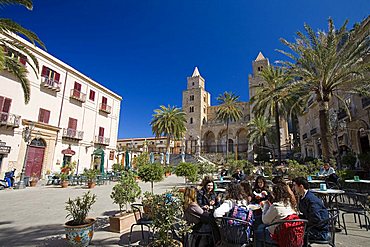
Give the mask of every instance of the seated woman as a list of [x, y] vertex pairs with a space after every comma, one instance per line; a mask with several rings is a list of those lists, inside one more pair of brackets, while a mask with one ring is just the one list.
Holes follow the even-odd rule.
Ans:
[[260, 202], [268, 199], [270, 194], [266, 181], [266, 179], [262, 176], [258, 176], [255, 181], [254, 187], [252, 191], [253, 191], [252, 202], [253, 203], [259, 204]]
[[252, 200], [252, 190], [251, 186], [248, 181], [243, 180], [240, 184], [244, 190], [244, 191], [246, 195], [246, 197], [244, 198], [247, 202], [249, 204]]
[[[262, 242], [264, 237], [264, 231], [265, 224], [271, 224], [282, 220], [289, 216], [297, 214], [296, 208], [297, 204], [296, 200], [293, 194], [292, 194], [288, 185], [282, 183], [278, 183], [273, 186], [272, 198], [273, 198], [271, 202], [268, 200], [261, 202], [263, 206], [262, 216], [262, 220], [263, 224], [259, 225], [256, 232], [256, 246], [262, 246]], [[275, 234], [276, 225], [268, 228], [268, 232], [265, 236], [267, 237], [268, 241], [272, 241], [270, 234]]]
[[198, 192], [197, 197], [197, 201], [199, 205], [203, 210], [208, 211], [213, 211], [215, 207], [219, 207], [219, 201], [217, 196], [214, 190], [214, 183], [211, 177], [207, 176], [206, 176], [201, 183], [202, 187]]
[[236, 206], [243, 206], [247, 207], [248, 203], [246, 199], [245, 198], [247, 197], [245, 192], [244, 191], [244, 190], [240, 184], [232, 183], [231, 183], [227, 189], [226, 199], [225, 200], [221, 205], [221, 206], [217, 208], [214, 212], [214, 217], [218, 217], [227, 216], [227, 213]]
[[[213, 217], [206, 212], [197, 204], [196, 199], [197, 189], [194, 187], [186, 187], [184, 195], [184, 218], [188, 223], [195, 224], [193, 228], [193, 232], [207, 232], [211, 231], [215, 243], [219, 243], [221, 238], [218, 227]], [[200, 245], [201, 238], [196, 240], [196, 246]], [[214, 246], [212, 241], [212, 243], [207, 243]]]

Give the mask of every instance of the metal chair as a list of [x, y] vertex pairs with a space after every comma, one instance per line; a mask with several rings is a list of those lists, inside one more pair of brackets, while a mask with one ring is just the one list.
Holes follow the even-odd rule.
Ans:
[[[212, 243], [210, 243], [213, 246], [215, 246], [215, 238], [213, 234], [212, 227], [210, 224], [210, 218], [203, 215], [198, 214], [192, 211], [191, 215], [199, 219], [200, 223], [197, 224], [192, 227], [192, 232], [186, 236], [185, 235], [184, 243], [185, 247], [197, 247], [202, 239], [206, 238], [209, 244], [209, 238], [211, 239]], [[189, 243], [189, 239], [190, 237], [191, 241]]]
[[367, 214], [368, 209], [367, 206], [368, 194], [357, 193], [353, 192], [346, 192], [344, 195], [344, 202], [340, 203], [339, 203], [338, 207], [342, 212], [342, 217], [343, 225], [345, 232], [346, 236], [347, 234], [347, 230], [345, 222], [345, 214], [353, 214], [354, 216], [355, 224], [356, 222], [356, 216], [357, 214], [360, 226], [361, 230], [362, 229], [361, 218], [360, 216], [364, 216], [365, 222], [365, 226], [367, 231], [369, 230], [370, 222], [370, 220]]
[[132, 224], [130, 229], [130, 233], [128, 237], [129, 246], [130, 244], [131, 246], [131, 241], [132, 233], [134, 226], [140, 226], [141, 228], [142, 239], [144, 239], [144, 226], [148, 228], [148, 243], [149, 243], [151, 236], [151, 226], [153, 223], [154, 222], [150, 219], [144, 217], [143, 210], [143, 205], [141, 204], [131, 204], [131, 208], [133, 211], [135, 218], [136, 223]]
[[[335, 234], [336, 232], [335, 225], [339, 215], [336, 211], [337, 210], [333, 210], [329, 211], [329, 213], [330, 217], [328, 219], [321, 221], [318, 223], [314, 225], [307, 227], [306, 234], [306, 240], [308, 244], [322, 244], [329, 245], [333, 247], [335, 247]], [[326, 225], [327, 224], [329, 228], [328, 234], [329, 234], [327, 239], [325, 240], [321, 240], [312, 238], [309, 233], [311, 229], [319, 227]]]
[[[247, 246], [251, 244], [252, 242], [251, 236], [252, 234], [252, 228], [250, 224], [246, 221], [229, 217], [221, 217], [216, 219], [219, 223], [220, 230], [221, 236], [221, 240], [223, 244], [235, 246]], [[235, 224], [230, 224], [231, 221], [237, 223]], [[250, 233], [248, 236], [248, 232]]]
[[[274, 234], [278, 236], [279, 238], [281, 237], [285, 237], [285, 242], [289, 243], [302, 241], [302, 247], [304, 244], [304, 237], [306, 232], [306, 228], [308, 221], [304, 219], [295, 219], [293, 220], [283, 220], [269, 224], [264, 226], [263, 233], [263, 246], [278, 246], [282, 247], [275, 241], [271, 241], [271, 240], [267, 238], [267, 234], [269, 234], [268, 228], [272, 226], [276, 226]], [[300, 230], [301, 234], [297, 234], [298, 231], [294, 231], [294, 228], [301, 228]], [[283, 225], [285, 228], [285, 233], [281, 234], [280, 235], [280, 231], [282, 231]]]

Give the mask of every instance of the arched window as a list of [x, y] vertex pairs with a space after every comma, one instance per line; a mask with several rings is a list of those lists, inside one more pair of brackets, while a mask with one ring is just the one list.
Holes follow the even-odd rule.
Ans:
[[193, 118], [190, 118], [190, 124], [193, 124]]
[[203, 120], [203, 124], [206, 124], [206, 118], [204, 116]]

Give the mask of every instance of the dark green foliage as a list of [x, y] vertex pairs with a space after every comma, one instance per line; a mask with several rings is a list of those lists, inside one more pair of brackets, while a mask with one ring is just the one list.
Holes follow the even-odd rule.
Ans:
[[99, 174], [98, 170], [94, 169], [85, 169], [83, 175], [86, 176], [86, 177], [89, 183], [90, 182], [95, 182], [98, 174]]
[[198, 169], [197, 165], [190, 163], [182, 162], [176, 167], [175, 172], [176, 175], [185, 177], [185, 179], [191, 182], [196, 182], [198, 179]]
[[151, 164], [147, 163], [140, 166], [138, 170], [138, 175], [142, 181], [151, 183], [152, 192], [153, 194], [153, 183], [156, 182], [162, 181], [164, 178], [164, 170], [162, 165], [158, 163], [155, 163]]
[[70, 197], [66, 203], [67, 204], [65, 208], [66, 209], [68, 213], [66, 217], [67, 218], [71, 218], [72, 220], [73, 221], [69, 224], [74, 226], [86, 224], [86, 218], [92, 206], [96, 201], [96, 196], [95, 194], [91, 194], [90, 191], [86, 193], [84, 193], [82, 197], [78, 197], [72, 200]]
[[135, 175], [130, 171], [126, 171], [122, 176], [118, 184], [117, 184], [113, 187], [112, 192], [110, 196], [113, 200], [113, 202], [119, 206], [120, 213], [123, 213], [123, 207], [125, 204], [126, 208], [126, 212], [127, 210], [127, 204], [130, 203], [134, 203], [136, 198], [140, 196], [141, 192], [141, 189], [135, 179]]
[[299, 164], [297, 161], [293, 160], [288, 160], [288, 168], [287, 173], [290, 178], [302, 177], [306, 178], [309, 174], [308, 167], [305, 165]]
[[342, 165], [343, 165], [351, 169], [353, 169], [355, 165], [356, 161], [356, 158], [354, 154], [350, 152], [348, 153], [347, 154], [342, 156], [342, 161], [341, 159]]
[[199, 175], [203, 176], [204, 175], [208, 174], [212, 174], [216, 171], [216, 167], [213, 165], [207, 162], [202, 162], [204, 163], [200, 163], [196, 166], [198, 166], [198, 171]]
[[124, 170], [124, 166], [123, 168], [122, 164], [116, 163], [114, 164], [113, 164], [112, 168], [113, 172], [118, 173], [123, 171]]

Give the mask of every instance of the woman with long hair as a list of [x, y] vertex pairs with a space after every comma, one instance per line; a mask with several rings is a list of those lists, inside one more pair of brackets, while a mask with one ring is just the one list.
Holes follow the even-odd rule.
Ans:
[[208, 211], [213, 211], [215, 207], [219, 207], [219, 201], [216, 194], [214, 190], [214, 183], [212, 178], [208, 176], [206, 176], [202, 181], [201, 185], [202, 189], [198, 191], [197, 197], [197, 201], [199, 205], [203, 210]]
[[221, 206], [217, 208], [216, 209], [214, 213], [214, 217], [220, 217], [224, 216], [232, 209], [236, 206], [243, 206], [247, 207], [248, 203], [246, 199], [245, 199], [247, 196], [244, 190], [240, 184], [236, 183], [231, 183], [227, 189], [227, 191], [225, 199]]
[[[264, 224], [269, 224], [277, 222], [282, 220], [291, 215], [297, 214], [296, 208], [297, 206], [297, 202], [288, 185], [282, 183], [278, 183], [273, 186], [272, 196], [268, 200], [261, 202], [263, 208], [262, 213], [262, 220], [263, 224], [259, 226], [256, 232], [257, 240], [263, 239], [263, 234]], [[265, 236], [270, 237], [270, 234], [274, 234], [277, 225], [268, 227], [268, 232]], [[255, 246], [261, 246], [261, 242], [257, 241]]]
[[255, 181], [255, 183], [253, 189], [252, 203], [260, 203], [260, 202], [268, 199], [270, 194], [268, 186], [266, 180], [263, 176], [258, 176]]

